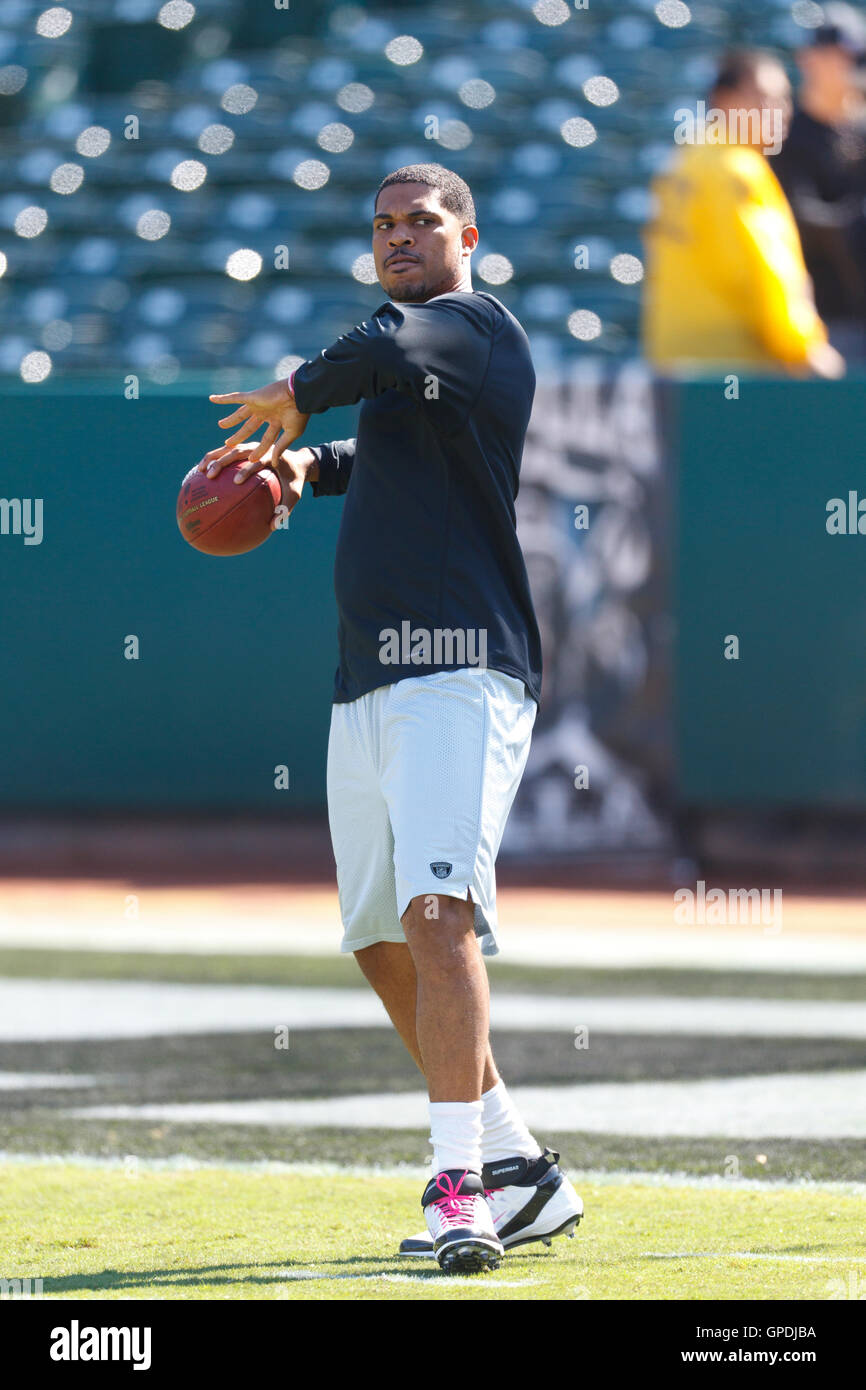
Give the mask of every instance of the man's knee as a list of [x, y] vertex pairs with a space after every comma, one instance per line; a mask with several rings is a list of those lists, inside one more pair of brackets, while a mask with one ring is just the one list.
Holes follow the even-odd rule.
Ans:
[[478, 950], [474, 930], [474, 910], [472, 902], [435, 894], [420, 896], [413, 899], [402, 919], [407, 942], [420, 975], [442, 971], [446, 973], [465, 967], [467, 954]]
[[414, 897], [411, 901], [402, 918], [404, 929], [417, 929], [431, 926], [450, 931], [461, 932], [468, 929], [474, 929], [474, 906], [468, 895], [466, 900], [442, 894], [431, 893]]
[[403, 980], [411, 976], [413, 972], [411, 956], [406, 943], [380, 941], [353, 952], [355, 960], [368, 981], [377, 989], [381, 984], [387, 985], [395, 980]]
[[359, 964], [374, 962], [390, 963], [398, 962], [405, 957], [406, 948], [405, 943], [400, 943], [388, 941], [379, 941], [353, 951], [353, 955]]

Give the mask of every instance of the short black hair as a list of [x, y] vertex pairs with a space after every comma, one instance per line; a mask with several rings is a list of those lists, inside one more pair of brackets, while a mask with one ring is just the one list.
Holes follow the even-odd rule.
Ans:
[[779, 56], [768, 50], [752, 48], [731, 49], [724, 53], [720, 59], [716, 77], [710, 89], [710, 96], [721, 90], [737, 90], [747, 81], [755, 78], [758, 70], [768, 64], [784, 70], [784, 64]]
[[866, 52], [866, 22], [860, 12], [847, 3], [830, 3], [823, 6], [823, 22], [811, 32], [813, 46], [840, 46], [862, 65]]
[[402, 167], [386, 176], [377, 189], [374, 201], [374, 214], [380, 193], [388, 186], [399, 183], [420, 183], [439, 191], [442, 206], [452, 212], [460, 219], [463, 226], [476, 225], [476, 212], [473, 198], [468, 184], [455, 172], [435, 163], [422, 163]]

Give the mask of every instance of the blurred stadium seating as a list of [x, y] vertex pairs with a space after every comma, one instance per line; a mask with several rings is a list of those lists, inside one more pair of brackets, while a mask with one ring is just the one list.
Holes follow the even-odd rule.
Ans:
[[[640, 231], [647, 212], [649, 179], [672, 148], [673, 111], [703, 95], [718, 51], [731, 41], [768, 44], [788, 54], [803, 36], [804, 5], [631, 0], [579, 9], [560, 0], [384, 6], [326, 3], [280, 9], [258, 0], [78, 0], [68, 9], [27, 0], [4, 0], [0, 17], [0, 218], [1, 373], [33, 379], [123, 366], [166, 384], [184, 370], [274, 369], [289, 357], [308, 357], [370, 311], [380, 299], [368, 257], [372, 190], [392, 167], [426, 159], [449, 164], [468, 179], [477, 198], [481, 235], [474, 273], [518, 314], [530, 332], [537, 368], [550, 370], [586, 353], [618, 358], [636, 352], [641, 266], [610, 267], [614, 256], [642, 257]], [[227, 274], [227, 258], [241, 249], [258, 253], [250, 262]], [[275, 269], [275, 246], [288, 247], [289, 268]], [[589, 268], [575, 269], [577, 245], [589, 247]], [[438, 138], [427, 138], [430, 116], [438, 119]]]

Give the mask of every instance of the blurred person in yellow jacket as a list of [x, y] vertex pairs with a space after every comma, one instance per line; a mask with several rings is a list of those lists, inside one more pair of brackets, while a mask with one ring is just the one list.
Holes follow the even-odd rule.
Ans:
[[791, 111], [791, 89], [783, 66], [772, 54], [748, 50], [726, 54], [707, 103], [698, 102], [694, 111], [678, 110], [675, 138], [681, 147], [671, 169], [654, 181], [655, 215], [646, 230], [647, 276], [643, 310], [644, 351], [651, 364], [660, 370], [720, 368], [839, 377], [845, 371], [842, 357], [828, 344], [826, 328], [817, 313], [793, 214], [765, 155], [781, 148]]

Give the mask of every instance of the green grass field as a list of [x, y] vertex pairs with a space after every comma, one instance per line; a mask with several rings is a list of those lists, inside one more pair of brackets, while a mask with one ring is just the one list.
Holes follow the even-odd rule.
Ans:
[[846, 1296], [866, 1279], [862, 1226], [863, 1194], [842, 1189], [712, 1187], [589, 1180], [579, 1183], [588, 1212], [574, 1239], [509, 1254], [497, 1272], [471, 1278], [446, 1278], [429, 1261], [400, 1259], [394, 1252], [401, 1237], [420, 1228], [421, 1176], [335, 1176], [227, 1168], [152, 1169], [139, 1162], [126, 1169], [59, 1163], [5, 1163], [0, 1169], [4, 1195], [0, 1231], [4, 1277], [41, 1278], [44, 1298], [141, 1299], [479, 1299], [588, 1300], [827, 1299]]
[[[41, 1279], [45, 1299], [331, 1299], [824, 1300], [866, 1297], [866, 1253], [862, 1216], [866, 1174], [866, 1139], [822, 1132], [798, 1138], [753, 1126], [733, 1139], [709, 1130], [688, 1135], [544, 1129], [543, 1141], [556, 1149], [587, 1206], [576, 1238], [511, 1253], [495, 1273], [470, 1279], [444, 1277], [432, 1261], [398, 1258], [399, 1240], [423, 1228], [420, 1200], [429, 1141], [427, 1130], [241, 1122], [230, 1108], [234, 1102], [328, 1098], [408, 1093], [419, 1088], [419, 1074], [390, 1027], [335, 1026], [328, 1013], [292, 1031], [288, 1050], [276, 1050], [269, 1013], [251, 1027], [120, 1035], [90, 1029], [89, 997], [79, 994], [72, 1030], [53, 1029], [54, 994], [38, 1032], [8, 1033], [0, 1042], [0, 1280]], [[831, 1089], [835, 1074], [866, 1066], [863, 1037], [801, 1035], [793, 1016], [791, 1036], [593, 1030], [591, 1048], [576, 1051], [572, 1030], [545, 1022], [545, 995], [794, 1000], [852, 1002], [866, 1000], [866, 976], [775, 972], [744, 974], [708, 969], [573, 969], [492, 962], [493, 992], [536, 995], [539, 1019], [532, 1029], [494, 1028], [494, 1049], [508, 1084], [546, 1087], [761, 1076], [820, 1071]], [[235, 988], [261, 984], [340, 990], [363, 986], [356, 963], [346, 958], [2, 949], [0, 982], [94, 981], [93, 1002], [112, 981], [219, 986], [229, 1000]], [[159, 1113], [176, 1102], [220, 1102], [228, 1107], [219, 1120]], [[113, 1115], [79, 1113], [90, 1106], [122, 1107]]]
[[[351, 956], [201, 954], [89, 950], [35, 949], [0, 947], [0, 978], [107, 979], [202, 983], [287, 985], [297, 987], [364, 988], [363, 975]], [[671, 996], [849, 1000], [866, 1001], [866, 974], [725, 971], [715, 969], [640, 967], [622, 969], [532, 965], [496, 960], [486, 962], [493, 992], [528, 991], [539, 994], [628, 995], [664, 994]]]

